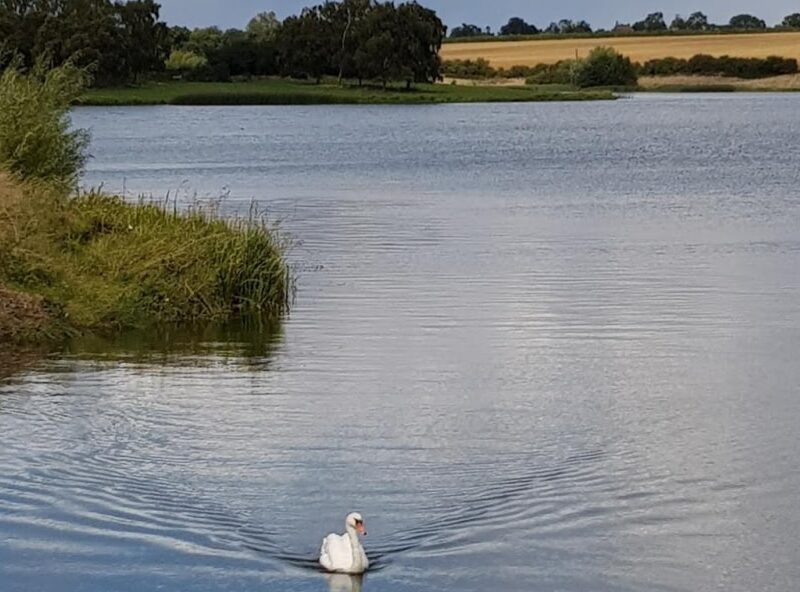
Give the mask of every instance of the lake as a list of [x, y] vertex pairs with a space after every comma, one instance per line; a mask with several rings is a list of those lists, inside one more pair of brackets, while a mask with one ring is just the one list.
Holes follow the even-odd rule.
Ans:
[[[610, 103], [395, 106], [85, 108], [74, 111], [74, 123], [94, 134], [84, 185], [187, 202], [218, 198], [225, 213], [245, 214], [256, 199], [291, 240], [299, 288], [292, 313], [280, 326], [124, 336], [112, 342], [85, 339], [0, 385], [0, 579], [4, 591], [314, 591], [341, 590], [786, 591], [800, 582], [800, 430], [800, 94], [640, 95]], [[362, 580], [326, 577], [313, 568], [323, 534], [342, 530], [350, 510], [363, 513], [369, 533], [364, 544], [375, 568]]]

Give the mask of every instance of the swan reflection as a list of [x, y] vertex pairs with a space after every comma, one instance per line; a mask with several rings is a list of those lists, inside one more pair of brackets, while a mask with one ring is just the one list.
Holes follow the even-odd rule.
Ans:
[[328, 584], [329, 592], [361, 592], [363, 577], [362, 575], [332, 574], [326, 574], [326, 579]]

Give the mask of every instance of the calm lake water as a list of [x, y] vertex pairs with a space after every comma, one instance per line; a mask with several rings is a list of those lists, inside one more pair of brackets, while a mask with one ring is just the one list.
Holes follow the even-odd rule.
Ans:
[[[311, 591], [342, 590], [787, 591], [800, 583], [800, 141], [800, 95], [646, 96], [610, 103], [388, 107], [93, 108], [75, 111], [75, 124], [91, 128], [94, 140], [85, 184], [188, 201], [223, 195], [225, 211], [243, 212], [258, 199], [297, 243], [291, 254], [299, 271], [297, 305], [280, 328], [201, 335], [132, 335], [115, 343], [85, 342], [0, 385], [0, 579], [2, 591]], [[320, 540], [354, 510], [363, 512], [369, 532], [365, 546], [376, 567], [363, 581], [323, 576], [312, 568]]]

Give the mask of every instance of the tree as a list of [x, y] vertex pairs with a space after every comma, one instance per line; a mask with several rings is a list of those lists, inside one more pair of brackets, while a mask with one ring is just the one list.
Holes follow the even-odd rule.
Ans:
[[650, 14], [642, 21], [634, 23], [633, 28], [636, 31], [645, 31], [650, 32], [663, 31], [667, 29], [667, 26], [662, 12], [656, 12]]
[[766, 29], [766, 25], [765, 21], [749, 14], [740, 14], [731, 18], [729, 23], [730, 27], [735, 29], [750, 30]]
[[0, 0], [0, 68], [8, 65], [15, 54], [23, 59], [23, 66], [29, 67], [35, 62], [35, 41], [39, 30], [50, 14], [40, 2], [31, 2], [27, 0]]
[[539, 32], [535, 25], [529, 24], [519, 17], [513, 17], [509, 19], [508, 23], [501, 28], [499, 33], [501, 36], [522, 35], [531, 35], [538, 34]]
[[354, 56], [355, 66], [359, 80], [366, 79], [373, 79], [380, 80], [385, 88], [390, 80], [398, 79], [403, 75], [396, 50], [397, 46], [396, 37], [393, 33], [398, 31], [396, 19], [396, 10], [393, 4], [376, 4], [367, 14], [361, 32], [362, 37]]
[[390, 81], [403, 80], [409, 88], [414, 82], [431, 81], [440, 78], [440, 59], [438, 53], [447, 31], [435, 12], [413, 2], [396, 5], [392, 2], [375, 2], [371, 0], [345, 0], [341, 2], [329, 2], [304, 10], [299, 16], [286, 19], [280, 29], [276, 41], [283, 74], [315, 78], [319, 82], [324, 75], [338, 75], [340, 82], [344, 77], [380, 81], [385, 87]]
[[571, 33], [591, 33], [592, 29], [591, 25], [585, 20], [581, 20], [576, 22], [572, 23]]
[[680, 31], [685, 30], [688, 28], [686, 20], [679, 14], [676, 14], [675, 18], [674, 18], [669, 27], [670, 30], [676, 31]]
[[462, 38], [482, 36], [485, 34], [483, 29], [476, 25], [464, 23], [463, 24], [452, 29], [450, 36], [452, 38]]
[[35, 33], [34, 58], [48, 58], [54, 67], [70, 61], [79, 67], [91, 68], [95, 83], [105, 84], [125, 80], [130, 72], [130, 67], [125, 53], [127, 42], [119, 25], [119, 16], [114, 7], [108, 0], [65, 0], [58, 6], [52, 5], [48, 7], [47, 17]]
[[693, 13], [687, 18], [686, 23], [686, 28], [689, 30], [705, 30], [709, 28], [709, 24], [707, 16], [703, 13], [698, 11]]
[[159, 16], [160, 6], [152, 0], [136, 0], [121, 4], [116, 4], [115, 8], [119, 16], [125, 61], [127, 69], [126, 75], [136, 80], [143, 74], [163, 69], [165, 60], [169, 55], [169, 30], [164, 22], [159, 22]]
[[269, 12], [262, 12], [258, 14], [249, 21], [246, 27], [246, 33], [253, 39], [262, 43], [274, 41], [281, 24], [273, 10]]
[[180, 26], [174, 26], [169, 28], [169, 41], [171, 49], [180, 49], [189, 41], [191, 34], [191, 30], [186, 27]]
[[[158, 20], [160, 7], [154, 0], [136, 0], [125, 2], [106, 0], [0, 0], [0, 54], [4, 53], [20, 55], [28, 68], [39, 59], [47, 60], [54, 68], [69, 61], [80, 67], [91, 67], [95, 83], [120, 82], [137, 78], [148, 72], [161, 69], [170, 47], [171, 37], [166, 25]], [[8, 60], [0, 57], [0, 64]]]
[[206, 56], [221, 47], [223, 43], [223, 32], [217, 27], [208, 27], [206, 28], [200, 28], [192, 30], [187, 41], [183, 45], [182, 49]]
[[581, 88], [604, 86], [635, 86], [638, 81], [636, 70], [630, 59], [616, 52], [613, 48], [603, 47], [597, 47], [584, 59], [576, 61], [572, 72], [572, 80], [575, 85]]
[[546, 33], [557, 34], [591, 33], [592, 29], [590, 25], [587, 21], [583, 20], [575, 22], [568, 19], [562, 19], [557, 23], [552, 21], [545, 31]]
[[408, 89], [413, 82], [433, 82], [441, 78], [440, 72], [441, 62], [439, 55], [439, 51], [446, 34], [446, 28], [434, 11], [423, 7], [415, 2], [400, 4], [397, 9], [397, 16], [398, 28], [396, 42], [399, 46], [399, 57]]
[[782, 22], [782, 26], [792, 28], [800, 28], [800, 13], [795, 13], [786, 16]]
[[345, 76], [351, 76], [355, 73], [354, 54], [362, 34], [362, 30], [367, 14], [371, 8], [371, 0], [345, 0], [339, 3], [329, 1], [317, 8], [320, 15], [322, 27], [320, 33], [326, 37], [326, 41], [330, 46], [332, 69], [336, 71], [340, 84]]
[[310, 9], [306, 8], [299, 16], [290, 17], [284, 20], [277, 39], [278, 54], [283, 73], [293, 77], [311, 77], [319, 83], [323, 75], [330, 70], [331, 58], [331, 37], [324, 34], [323, 22], [318, 9]]

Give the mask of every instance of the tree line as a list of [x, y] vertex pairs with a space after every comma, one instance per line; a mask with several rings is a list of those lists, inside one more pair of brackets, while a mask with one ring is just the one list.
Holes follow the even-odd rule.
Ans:
[[[498, 30], [497, 37], [546, 34], [556, 35], [560, 34], [624, 32], [648, 32], [652, 33], [672, 31], [676, 32], [740, 30], [764, 30], [768, 28], [764, 20], [749, 14], [741, 14], [733, 16], [726, 25], [710, 23], [708, 17], [703, 13], [698, 11], [686, 16], [676, 15], [668, 25], [663, 12], [656, 12], [649, 14], [641, 20], [633, 23], [617, 23], [610, 32], [603, 29], [593, 30], [590, 24], [584, 20], [575, 21], [566, 19], [551, 23], [546, 27], [541, 29], [519, 17], [512, 17]], [[483, 28], [473, 24], [464, 23], [451, 30], [450, 38], [461, 38], [495, 36], [490, 27]], [[800, 29], [800, 13], [794, 13], [786, 16], [776, 29]]]
[[169, 52], [169, 28], [159, 20], [159, 5], [152, 0], [134, 0], [124, 3], [107, 0], [0, 0], [0, 68], [15, 60], [21, 60], [23, 66], [30, 67], [38, 60], [44, 60], [55, 66], [71, 61], [76, 66], [91, 67], [94, 78], [99, 84], [127, 80], [136, 80], [145, 73], [161, 69]]
[[[591, 64], [593, 68], [582, 71], [590, 79], [616, 80], [605, 84], [615, 86], [631, 86], [632, 76], [618, 76], [619, 72], [632, 72], [636, 76], [706, 75], [752, 79], [765, 78], [798, 73], [799, 69], [797, 59], [772, 56], [765, 58], [750, 58], [726, 56], [716, 57], [704, 54], [698, 54], [688, 59], [671, 57], [654, 59], [641, 63], [632, 62], [623, 56], [613, 57], [607, 52], [597, 52], [595, 59], [584, 62], [573, 60], [564, 60], [551, 64], [539, 64], [534, 66], [518, 65], [507, 68], [494, 68], [486, 59], [447, 60], [442, 63], [442, 72], [448, 76], [471, 79], [512, 78], [525, 78], [530, 84], [575, 84], [575, 63]], [[622, 83], [617, 81], [624, 78], [628, 82]], [[613, 69], [606, 64], [614, 64]], [[613, 71], [613, 76], [607, 74]]]
[[134, 81], [153, 75], [171, 76], [195, 80], [224, 81], [236, 77], [282, 75], [319, 81], [325, 76], [334, 76], [340, 80], [378, 81], [384, 85], [401, 80], [409, 87], [416, 82], [432, 82], [440, 77], [439, 49], [446, 34], [446, 28], [435, 12], [412, 1], [398, 4], [373, 0], [326, 1], [280, 21], [271, 11], [254, 16], [244, 30], [236, 29], [169, 27], [160, 20], [160, 5], [153, 0], [0, 0], [0, 68], [17, 59], [29, 68], [42, 59], [54, 66], [70, 62], [77, 66], [89, 68], [97, 85]]

